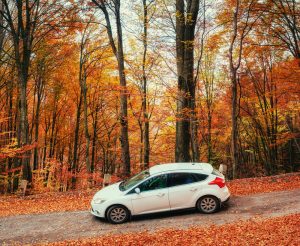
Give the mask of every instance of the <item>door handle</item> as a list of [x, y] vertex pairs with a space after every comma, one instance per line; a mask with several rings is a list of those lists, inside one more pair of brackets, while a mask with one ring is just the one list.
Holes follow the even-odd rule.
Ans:
[[199, 190], [196, 188], [191, 188], [190, 191], [194, 191], [192, 192]]
[[162, 197], [166, 194], [164, 193], [160, 193], [156, 195], [159, 197]]

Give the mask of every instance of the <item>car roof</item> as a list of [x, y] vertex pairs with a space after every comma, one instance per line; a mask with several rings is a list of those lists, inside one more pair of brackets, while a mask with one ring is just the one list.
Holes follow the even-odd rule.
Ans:
[[211, 164], [207, 163], [169, 163], [167, 164], [161, 164], [153, 166], [149, 169], [150, 175], [151, 175], [164, 172], [175, 171], [201, 171], [207, 173], [211, 173], [213, 170], [213, 168]]

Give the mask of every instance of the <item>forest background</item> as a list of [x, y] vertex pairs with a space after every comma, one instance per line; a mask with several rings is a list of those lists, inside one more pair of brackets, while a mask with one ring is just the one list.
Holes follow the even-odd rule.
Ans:
[[102, 183], [104, 174], [109, 173], [113, 175], [113, 180], [136, 173], [157, 163], [178, 162], [210, 162], [216, 167], [223, 163], [228, 166], [227, 177], [233, 178], [271, 175], [299, 170], [300, 163], [300, 3], [296, 0], [179, 0], [175, 1], [167, 0], [93, 0], [89, 1], [67, 0], [26, 0], [22, 1], [0, 0], [0, 192], [5, 193], [16, 192], [20, 180], [27, 180], [34, 191], [63, 191], [94, 186]]

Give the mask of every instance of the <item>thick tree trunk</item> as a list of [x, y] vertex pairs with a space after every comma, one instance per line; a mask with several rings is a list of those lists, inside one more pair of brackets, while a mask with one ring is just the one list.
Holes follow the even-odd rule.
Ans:
[[187, 1], [187, 6], [185, 6], [185, 0], [176, 0], [176, 54], [177, 62], [178, 84], [177, 112], [176, 123], [176, 136], [175, 159], [176, 162], [187, 162], [191, 161], [190, 150], [191, 137], [190, 134], [191, 121], [194, 109], [195, 95], [195, 87], [193, 70], [194, 68], [194, 48], [195, 28], [199, 7], [199, 0], [191, 0]]
[[[27, 81], [28, 77], [26, 72], [24, 73], [20, 68], [18, 72], [19, 74], [18, 83], [20, 96], [19, 99], [19, 110], [20, 114], [19, 125], [20, 136], [19, 143], [20, 146], [27, 146], [29, 143], [29, 127], [28, 123], [27, 104]], [[24, 179], [30, 182], [32, 178], [30, 164], [30, 151], [26, 151], [23, 155], [22, 162], [22, 179]], [[21, 67], [20, 63], [18, 67]]]
[[[0, 15], [4, 16], [11, 35], [14, 51], [14, 58], [17, 69], [18, 76], [19, 102], [19, 111], [20, 115], [18, 141], [20, 147], [28, 146], [30, 144], [29, 139], [28, 117], [27, 110], [27, 84], [29, 76], [28, 74], [30, 63], [30, 59], [32, 52], [32, 45], [35, 34], [38, 16], [40, 10], [39, 5], [40, 1], [36, 0], [34, 4], [30, 4], [28, 0], [24, 1], [17, 1], [12, 4], [5, 0], [1, 1]], [[30, 152], [29, 150], [23, 154], [24, 158], [22, 160], [22, 178], [30, 182], [31, 181]]]

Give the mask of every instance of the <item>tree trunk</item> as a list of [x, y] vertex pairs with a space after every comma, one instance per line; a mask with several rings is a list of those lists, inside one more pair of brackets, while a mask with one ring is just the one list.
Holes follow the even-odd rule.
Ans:
[[[28, 134], [29, 132], [27, 108], [27, 74], [22, 72], [19, 68], [19, 74], [18, 83], [20, 96], [19, 99], [19, 107], [20, 117], [19, 126], [20, 134], [19, 145], [22, 146], [27, 146], [29, 143], [29, 138]], [[22, 162], [22, 179], [26, 180], [30, 182], [32, 178], [30, 164], [30, 151], [26, 151], [23, 155]], [[19, 66], [21, 66], [20, 63]]]
[[96, 149], [97, 133], [98, 117], [99, 106], [97, 104], [95, 111], [95, 116], [93, 124], [93, 133], [92, 148], [91, 165], [91, 172], [94, 172], [95, 168], [95, 159]]
[[143, 87], [142, 85], [143, 90], [142, 101], [143, 121], [144, 125], [143, 134], [143, 159], [144, 169], [148, 168], [149, 166], [150, 145], [149, 138], [149, 116], [147, 106], [148, 102], [147, 97], [147, 86], [146, 65], [146, 61], [148, 45], [148, 8], [147, 1], [143, 0], [143, 10], [144, 8], [143, 17], [143, 26], [144, 24], [143, 33], [143, 45], [144, 49], [143, 54], [142, 71], [143, 75], [142, 74], [143, 80]]
[[54, 105], [52, 115], [51, 127], [50, 138], [50, 142], [49, 153], [48, 157], [51, 158], [55, 157], [54, 156], [55, 144], [55, 133], [57, 117], [57, 106], [56, 93], [54, 96]]
[[[5, 16], [6, 23], [12, 38], [12, 40], [14, 51], [14, 61], [17, 68], [18, 78], [19, 100], [19, 111], [20, 115], [18, 141], [20, 147], [28, 146], [30, 144], [29, 139], [28, 112], [27, 114], [27, 84], [29, 77], [28, 73], [30, 64], [30, 59], [32, 52], [32, 45], [35, 35], [38, 16], [40, 9], [39, 5], [40, 1], [36, 0], [34, 4], [30, 4], [29, 1], [16, 1], [16, 3], [12, 5], [7, 1], [1, 0], [0, 16]], [[30, 153], [30, 149], [23, 154], [24, 158], [22, 160], [22, 178], [30, 182], [31, 182]]]
[[3, 28], [4, 24], [4, 18], [2, 14], [1, 13], [3, 13], [4, 9], [4, 5], [2, 1], [1, 0], [0, 5], [0, 51], [2, 51], [4, 42], [5, 34], [5, 29]]
[[84, 117], [85, 139], [86, 137], [86, 151], [85, 155], [87, 172], [90, 173], [91, 173], [91, 168], [89, 152], [90, 146], [90, 136], [88, 126], [88, 114], [87, 95], [87, 91], [86, 78], [85, 71], [81, 82], [83, 98]]
[[[192, 113], [191, 118], [191, 139], [192, 157], [192, 161], [195, 162], [199, 162], [200, 160], [200, 155], [199, 144], [198, 133], [199, 123], [197, 118], [196, 109], [196, 95], [195, 95], [191, 102]], [[195, 91], [195, 88], [194, 89]]]
[[117, 0], [115, 9], [116, 13], [117, 38], [118, 42], [118, 47], [117, 51], [119, 74], [121, 89], [120, 101], [121, 103], [120, 115], [121, 129], [121, 137], [120, 142], [121, 140], [122, 154], [122, 159], [124, 166], [124, 175], [129, 176], [130, 174], [130, 153], [129, 149], [128, 128], [127, 93], [126, 80], [124, 62], [123, 44], [122, 31], [120, 15], [120, 0]]
[[128, 128], [127, 95], [127, 89], [124, 62], [123, 41], [120, 11], [120, 7], [121, 3], [120, 0], [116, 0], [108, 7], [112, 8], [116, 19], [117, 41], [117, 47], [113, 37], [111, 23], [109, 14], [107, 10], [107, 5], [106, 1], [102, 0], [92, 0], [94, 4], [100, 8], [105, 16], [107, 32], [110, 44], [118, 63], [119, 81], [121, 89], [120, 98], [120, 115], [119, 117], [121, 128], [120, 140], [121, 144], [121, 151], [122, 149], [121, 157], [123, 164], [123, 175], [129, 176], [130, 172], [130, 155], [128, 133]]
[[[7, 87], [8, 101], [7, 99], [8, 107], [8, 125], [9, 139], [9, 143], [11, 140], [15, 134], [14, 135], [15, 126], [16, 122], [14, 122], [13, 111], [13, 93], [14, 89], [13, 80], [13, 75], [10, 77], [12, 77], [10, 81], [8, 83]], [[14, 183], [12, 179], [12, 172], [8, 172], [8, 182], [7, 191], [8, 193], [13, 192], [13, 183]], [[10, 170], [13, 166], [13, 160], [12, 158], [8, 158], [8, 170]]]
[[232, 93], [232, 99], [231, 103], [232, 109], [231, 115], [232, 113], [232, 119], [231, 144], [231, 148], [232, 164], [233, 174], [233, 178], [237, 178], [237, 171], [239, 162], [238, 149], [238, 109], [237, 90], [237, 84], [236, 73], [237, 72], [233, 71], [231, 77], [232, 87], [231, 85]]
[[176, 162], [187, 162], [191, 161], [190, 150], [191, 137], [190, 134], [191, 121], [194, 109], [195, 95], [195, 87], [193, 69], [194, 71], [194, 48], [195, 28], [199, 7], [199, 0], [191, 0], [187, 1], [187, 6], [185, 6], [185, 0], [176, 0], [176, 54], [177, 62], [178, 84], [177, 112], [176, 123], [176, 136], [175, 159]]
[[77, 106], [76, 119], [76, 121], [74, 137], [73, 156], [72, 167], [71, 167], [73, 175], [72, 178], [72, 185], [74, 189], [75, 187], [76, 182], [76, 178], [78, 159], [78, 146], [79, 138], [80, 120], [81, 113], [82, 97], [82, 92], [80, 89], [79, 102]]
[[208, 156], [207, 158], [209, 163], [211, 162], [212, 158], [212, 136], [211, 132], [212, 124], [212, 120], [211, 109], [212, 108], [208, 107], [208, 128], [207, 145], [207, 156]]
[[[36, 145], [38, 144], [39, 130], [40, 111], [41, 102], [42, 96], [44, 89], [43, 80], [40, 75], [38, 75], [37, 86], [36, 84], [37, 90], [36, 88], [37, 94], [37, 103], [35, 115], [35, 133], [34, 140], [36, 144]], [[36, 170], [38, 169], [38, 147], [37, 145], [34, 150], [34, 156], [33, 169]]]
[[[238, 149], [238, 107], [237, 90], [238, 80], [237, 76], [237, 72], [240, 66], [241, 61], [243, 42], [244, 37], [245, 39], [244, 33], [246, 29], [244, 28], [239, 41], [238, 36], [239, 32], [238, 27], [238, 23], [239, 19], [238, 16], [240, 8], [240, 0], [236, 0], [232, 23], [233, 27], [233, 32], [231, 41], [229, 49], [229, 59], [231, 86], [232, 97], [231, 102], [232, 110], [231, 115], [232, 120], [231, 125], [232, 123], [231, 136], [231, 148], [232, 168], [232, 172], [233, 178], [237, 178], [237, 171], [239, 162]], [[234, 62], [234, 48], [237, 41], [239, 45], [239, 49], [238, 56], [236, 64]], [[250, 12], [250, 7], [249, 10]]]

